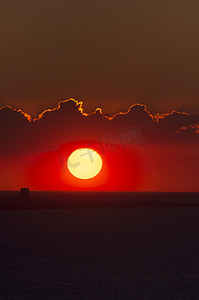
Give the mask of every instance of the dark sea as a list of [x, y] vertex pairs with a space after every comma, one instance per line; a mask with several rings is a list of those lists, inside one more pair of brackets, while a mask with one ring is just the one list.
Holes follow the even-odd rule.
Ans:
[[32, 210], [0, 211], [0, 299], [121, 299], [163, 299], [167, 300], [174, 299], [185, 299], [190, 300], [199, 299], [199, 207], [165, 207], [161, 208], [145, 207], [137, 208], [78, 209], [58, 210]]

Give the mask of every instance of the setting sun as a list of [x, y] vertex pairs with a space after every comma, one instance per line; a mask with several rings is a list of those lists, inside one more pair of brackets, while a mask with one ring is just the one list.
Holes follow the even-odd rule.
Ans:
[[92, 149], [88, 148], [80, 148], [71, 153], [71, 154], [68, 159], [67, 164], [67, 166], [72, 175], [80, 179], [89, 179], [95, 177], [100, 171], [102, 167], [102, 160], [100, 156], [97, 152]]

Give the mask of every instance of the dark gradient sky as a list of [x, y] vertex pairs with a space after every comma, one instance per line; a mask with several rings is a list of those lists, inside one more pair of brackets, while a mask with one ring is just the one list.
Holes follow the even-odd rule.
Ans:
[[153, 113], [160, 112], [165, 112], [175, 109], [199, 113], [199, 88], [198, 84], [199, 72], [199, 20], [198, 16], [199, 4], [197, 0], [172, 0], [163, 1], [147, 0], [107, 1], [75, 0], [71, 1], [61, 0], [52, 1], [30, 0], [1, 0], [0, 5], [0, 66], [0, 106], [7, 104], [17, 108], [21, 108], [30, 114], [36, 114], [46, 108], [56, 106], [58, 100], [67, 99], [71, 97], [84, 102], [84, 110], [89, 112], [98, 106], [103, 107], [105, 113], [111, 113], [120, 110], [127, 110], [130, 104], [138, 102], [146, 104]]

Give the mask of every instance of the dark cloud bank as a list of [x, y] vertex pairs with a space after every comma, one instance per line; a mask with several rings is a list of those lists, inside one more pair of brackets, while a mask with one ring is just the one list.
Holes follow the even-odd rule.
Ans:
[[9, 107], [4, 107], [0, 109], [0, 139], [1, 143], [0, 152], [0, 156], [23, 155], [45, 151], [50, 151], [58, 149], [60, 145], [73, 142], [88, 141], [100, 141], [106, 138], [117, 134], [125, 130], [135, 127], [139, 138], [139, 142], [143, 144], [167, 143], [192, 143], [199, 142], [199, 115], [189, 115], [185, 113], [174, 112], [160, 116], [158, 115], [154, 116], [150, 114], [145, 106], [138, 104], [131, 106], [127, 113], [119, 113], [112, 117], [105, 116], [100, 109], [88, 115], [83, 111], [82, 103], [74, 100], [67, 100], [59, 103], [58, 107], [53, 110], [45, 111], [37, 120], [28, 120], [28, 116], [21, 111], [18, 111]]

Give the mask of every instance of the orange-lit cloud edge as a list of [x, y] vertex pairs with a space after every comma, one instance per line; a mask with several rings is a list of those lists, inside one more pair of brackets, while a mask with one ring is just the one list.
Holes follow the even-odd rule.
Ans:
[[[125, 115], [129, 114], [129, 113], [133, 107], [139, 106], [143, 108], [148, 114], [154, 122], [158, 122], [160, 119], [164, 119], [166, 117], [170, 115], [176, 114], [189, 116], [190, 115], [186, 112], [180, 112], [176, 110], [171, 111], [171, 112], [160, 114], [159, 113], [155, 114], [151, 114], [147, 108], [147, 106], [143, 104], [138, 103], [132, 104], [126, 112], [118, 112], [112, 115], [113, 116], [108, 116], [104, 114], [102, 108], [96, 108], [93, 112], [89, 113], [84, 112], [83, 107], [83, 101], [78, 101], [72, 98], [70, 98], [66, 100], [59, 101], [57, 107], [51, 108], [45, 110], [36, 118], [34, 118], [29, 114], [20, 109], [17, 109], [12, 107], [8, 105], [1, 107], [0, 110], [5, 109], [3, 108], [8, 108], [12, 110], [22, 114], [29, 122], [34, 122], [38, 121], [42, 118], [44, 117], [47, 112], [52, 112], [60, 109], [62, 103], [66, 103], [70, 101], [74, 102], [78, 110], [82, 115], [86, 117], [94, 115], [98, 113], [103, 117], [109, 120], [113, 120], [116, 117], [120, 115]], [[199, 125], [195, 124], [193, 125], [199, 126]]]

